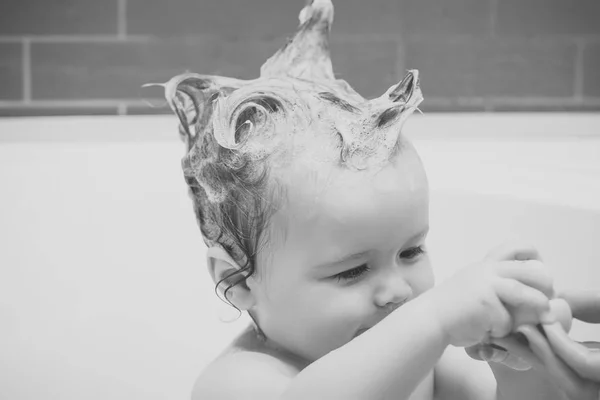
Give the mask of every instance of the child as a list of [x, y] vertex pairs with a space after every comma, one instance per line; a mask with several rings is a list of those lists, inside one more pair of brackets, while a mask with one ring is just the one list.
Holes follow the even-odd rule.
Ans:
[[[199, 378], [193, 396], [199, 399], [493, 399], [503, 397], [488, 364], [470, 359], [461, 348], [509, 336], [517, 323], [553, 323], [548, 301], [553, 295], [553, 282], [534, 249], [525, 245], [507, 245], [493, 251], [483, 262], [468, 267], [436, 288], [425, 242], [429, 228], [427, 175], [413, 146], [400, 133], [401, 126], [422, 101], [418, 72], [412, 69], [402, 81], [377, 99], [366, 101], [345, 82], [334, 78], [327, 41], [334, 10], [329, 0], [315, 0], [300, 12], [300, 27], [295, 37], [262, 66], [260, 79], [248, 81], [188, 73], [174, 78], [165, 86], [167, 98], [181, 121], [180, 132], [189, 149], [182, 165], [208, 252], [208, 269], [218, 288], [232, 305], [249, 313], [254, 322]], [[540, 386], [540, 376], [531, 375], [532, 387]], [[539, 398], [548, 398], [550, 392], [538, 390]]]

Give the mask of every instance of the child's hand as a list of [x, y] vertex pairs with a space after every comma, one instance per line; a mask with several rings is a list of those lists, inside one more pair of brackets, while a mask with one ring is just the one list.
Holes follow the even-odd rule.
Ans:
[[549, 309], [549, 298], [553, 297], [553, 279], [540, 260], [537, 250], [531, 246], [508, 243], [493, 250], [482, 262], [466, 267], [434, 290], [437, 302], [436, 316], [440, 321], [442, 329], [447, 336], [451, 345], [464, 347], [508, 335], [516, 325], [527, 323], [536, 324], [541, 322], [548, 323], [553, 322]]

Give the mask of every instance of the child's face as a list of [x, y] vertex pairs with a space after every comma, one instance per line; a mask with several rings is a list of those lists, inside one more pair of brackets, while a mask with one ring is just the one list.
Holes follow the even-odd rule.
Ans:
[[258, 277], [249, 279], [248, 284], [255, 297], [255, 306], [251, 309], [270, 342], [311, 362], [352, 340], [360, 331], [375, 325], [399, 305], [414, 298], [433, 286], [434, 280], [428, 255], [419, 253], [417, 247], [423, 246], [429, 226], [428, 213], [428, 182], [420, 160], [412, 145], [407, 143], [395, 161], [378, 172], [355, 172], [325, 163], [300, 161], [277, 177], [288, 189], [284, 207], [273, 216], [271, 242], [259, 256], [260, 264]]

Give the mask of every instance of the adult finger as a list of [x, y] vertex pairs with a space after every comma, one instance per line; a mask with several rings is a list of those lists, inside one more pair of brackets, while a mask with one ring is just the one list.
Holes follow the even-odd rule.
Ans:
[[530, 325], [526, 325], [519, 328], [518, 331], [524, 334], [528, 339], [530, 348], [533, 352], [542, 362], [544, 366], [552, 378], [552, 382], [570, 398], [575, 399], [594, 398], [589, 396], [598, 396], [597, 390], [591, 382], [579, 376], [561, 360], [557, 358], [550, 346], [542, 334], [534, 327]]
[[500, 346], [494, 343], [481, 343], [465, 348], [466, 353], [472, 358], [480, 361], [500, 363], [514, 370], [521, 371], [525, 371], [531, 369], [532, 367], [529, 363]]
[[574, 318], [589, 323], [600, 323], [600, 291], [590, 290], [585, 291], [581, 290], [562, 290], [556, 296], [563, 299], [569, 304]]
[[585, 341], [583, 342], [578, 342], [581, 344], [585, 346], [592, 351], [596, 352], [600, 351], [600, 342], [592, 341]]
[[559, 323], [542, 325], [553, 351], [568, 365], [583, 378], [589, 379], [600, 383], [600, 353], [587, 348], [587, 347], [572, 340], [562, 328]]
[[503, 338], [492, 339], [491, 343], [497, 346], [505, 349], [509, 354], [513, 355], [524, 362], [533, 367], [539, 370], [544, 367], [540, 361], [537, 357], [531, 350], [526, 343], [521, 340], [519, 340], [517, 335], [512, 334]]

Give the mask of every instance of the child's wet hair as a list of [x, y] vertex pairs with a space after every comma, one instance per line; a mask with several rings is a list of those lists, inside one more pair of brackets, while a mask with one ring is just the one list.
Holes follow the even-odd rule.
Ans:
[[235, 117], [231, 146], [225, 147], [216, 139], [213, 124], [213, 104], [220, 95], [231, 94], [234, 89], [227, 87], [212, 90], [204, 79], [189, 75], [178, 83], [174, 101], [174, 109], [180, 120], [179, 128], [181, 137], [187, 146], [187, 153], [182, 160], [184, 178], [187, 183], [203, 238], [207, 246], [222, 246], [241, 268], [222, 278], [215, 288], [216, 293], [223, 282], [227, 285], [223, 295], [228, 302], [227, 293], [236, 284], [245, 284], [245, 279], [255, 273], [258, 249], [266, 240], [266, 225], [279, 200], [278, 192], [269, 179], [268, 153], [259, 158], [254, 153], [237, 151], [236, 144], [243, 143], [250, 132], [250, 127], [255, 127], [282, 110], [278, 100], [264, 96], [256, 96], [245, 103], [246, 107]]
[[422, 100], [417, 71], [411, 69], [403, 80], [376, 99], [366, 100], [351, 88], [347, 82], [334, 77], [329, 52], [328, 37], [333, 15], [331, 0], [312, 0], [300, 13], [300, 25], [295, 36], [262, 65], [260, 78], [248, 81], [225, 77], [184, 73], [163, 84], [167, 100], [179, 119], [179, 132], [188, 149], [182, 161], [183, 172], [194, 204], [194, 209], [206, 246], [221, 246], [239, 265], [239, 270], [221, 279], [214, 288], [216, 292], [222, 283], [226, 284], [224, 295], [235, 285], [242, 284], [256, 272], [258, 251], [269, 242], [269, 220], [284, 199], [285, 188], [272, 179], [273, 165], [280, 167], [290, 163], [295, 138], [318, 134], [332, 138], [332, 153], [340, 166], [356, 170], [364, 170], [383, 166], [398, 152], [401, 142], [400, 128]]

